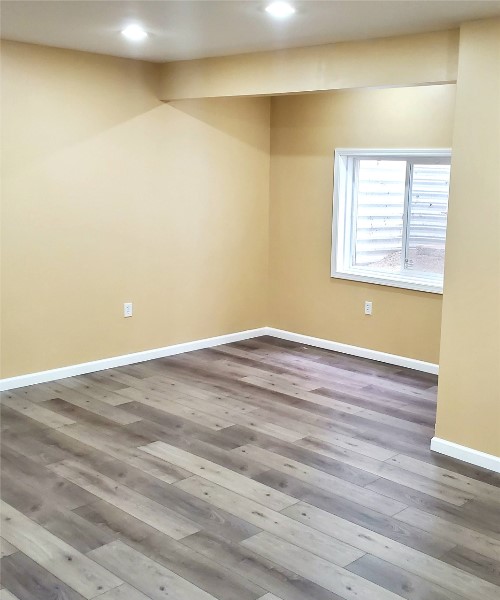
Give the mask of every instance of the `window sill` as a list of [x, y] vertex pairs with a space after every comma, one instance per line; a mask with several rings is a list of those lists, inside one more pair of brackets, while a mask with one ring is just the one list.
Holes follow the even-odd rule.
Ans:
[[399, 275], [389, 276], [382, 276], [365, 272], [343, 272], [335, 271], [331, 273], [331, 277], [341, 279], [361, 282], [400, 288], [438, 294], [443, 294], [443, 287], [441, 282], [407, 277]]

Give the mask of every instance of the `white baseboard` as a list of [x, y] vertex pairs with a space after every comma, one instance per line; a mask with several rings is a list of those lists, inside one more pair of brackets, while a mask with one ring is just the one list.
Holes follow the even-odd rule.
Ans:
[[35, 384], [53, 381], [68, 377], [85, 374], [146, 361], [170, 356], [238, 341], [242, 341], [267, 334], [267, 327], [260, 328], [183, 343], [155, 349], [88, 362], [9, 378], [0, 379], [0, 391], [4, 391]]
[[[183, 353], [249, 339], [265, 335], [364, 358], [434, 374], [438, 374], [438, 365], [418, 360], [318, 338], [269, 327], [262, 327], [254, 329], [169, 346], [60, 368], [8, 378], [0, 379], [0, 391], [4, 391], [65, 378], [175, 355]], [[431, 450], [495, 472], [500, 472], [500, 458], [435, 437], [431, 440]]]
[[347, 354], [389, 364], [408, 368], [432, 374], [438, 374], [439, 366], [436, 364], [396, 355], [360, 347], [345, 344], [278, 329], [267, 327], [266, 335], [272, 336], [286, 340]]
[[439, 438], [435, 437], [431, 441], [431, 450], [440, 454], [457, 459], [470, 464], [490, 470], [495, 472], [500, 473], [500, 457], [495, 456]]
[[0, 379], [0, 391], [4, 391], [35, 384], [53, 381], [64, 378], [166, 357], [174, 355], [266, 335], [364, 358], [430, 373], [437, 374], [439, 365], [359, 347], [299, 334], [269, 327], [260, 328], [188, 342], [160, 348], [83, 363], [4, 379]]

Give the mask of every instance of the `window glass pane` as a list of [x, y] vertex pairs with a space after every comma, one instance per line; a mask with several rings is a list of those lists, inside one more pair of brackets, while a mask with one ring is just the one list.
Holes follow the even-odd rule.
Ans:
[[450, 173], [450, 165], [414, 164], [409, 217], [408, 242], [408, 253], [405, 266], [409, 270], [443, 275], [444, 269], [444, 263], [449, 187]]
[[365, 269], [386, 272], [401, 272], [402, 266], [403, 221], [406, 171], [406, 161], [396, 160], [371, 160], [359, 159], [358, 166], [356, 205], [357, 211], [355, 223], [353, 257], [353, 265], [361, 267]]

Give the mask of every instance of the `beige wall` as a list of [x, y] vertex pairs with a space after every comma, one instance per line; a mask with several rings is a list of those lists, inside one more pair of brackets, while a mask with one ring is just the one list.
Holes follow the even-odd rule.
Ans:
[[347, 42], [284, 50], [167, 63], [161, 66], [160, 97], [165, 100], [206, 97], [281, 94], [325, 90], [382, 86], [404, 86], [456, 82], [458, 51], [458, 30], [446, 31], [363, 41]]
[[441, 361], [436, 435], [441, 438], [500, 457], [500, 20], [467, 24], [461, 29], [459, 75], [453, 145], [451, 191], [444, 294]]
[[[274, 327], [431, 362], [438, 362], [442, 296], [438, 295], [330, 278], [331, 229], [333, 182], [333, 156], [335, 147], [408, 147], [451, 147], [455, 85], [440, 86], [382, 90], [343, 91], [320, 94], [272, 98], [270, 273], [270, 322]], [[373, 316], [364, 315], [364, 300], [373, 300]]]
[[[3, 175], [2, 179], [3, 231], [2, 377], [8, 377], [266, 325], [268, 239], [269, 99], [194, 100], [163, 105], [157, 98], [158, 66], [128, 60], [7, 42], [2, 47]], [[135, 314], [129, 320], [122, 317], [123, 301], [133, 301]]]
[[[269, 174], [269, 100], [241, 98], [179, 101], [165, 105], [157, 100], [158, 66], [127, 60], [6, 42], [3, 48], [3, 234], [2, 377], [8, 377], [260, 326], [268, 325], [437, 363], [441, 302], [440, 296], [330, 279], [329, 270], [333, 148], [337, 146], [449, 146], [454, 86], [328, 93], [272, 99], [272, 178]], [[361, 313], [364, 299], [374, 301], [374, 314], [369, 320]], [[134, 318], [122, 318], [123, 301], [134, 301]], [[271, 184], [271, 251], [269, 255], [269, 180]]]

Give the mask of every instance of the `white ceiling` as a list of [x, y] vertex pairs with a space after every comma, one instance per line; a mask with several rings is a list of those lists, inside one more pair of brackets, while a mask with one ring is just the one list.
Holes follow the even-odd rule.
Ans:
[[[1, 0], [1, 37], [6, 39], [160, 62], [321, 44], [325, 43], [449, 29], [465, 21], [500, 15], [500, 1], [488, 0], [401, 0], [397, 1], [377, 0], [324, 0], [290, 1], [298, 12], [282, 22], [272, 18], [263, 10], [268, 3], [257, 0], [152, 1], [90, 0], [45, 1]], [[151, 34], [148, 39], [139, 43], [128, 42], [119, 32], [129, 23], [139, 23]]]

